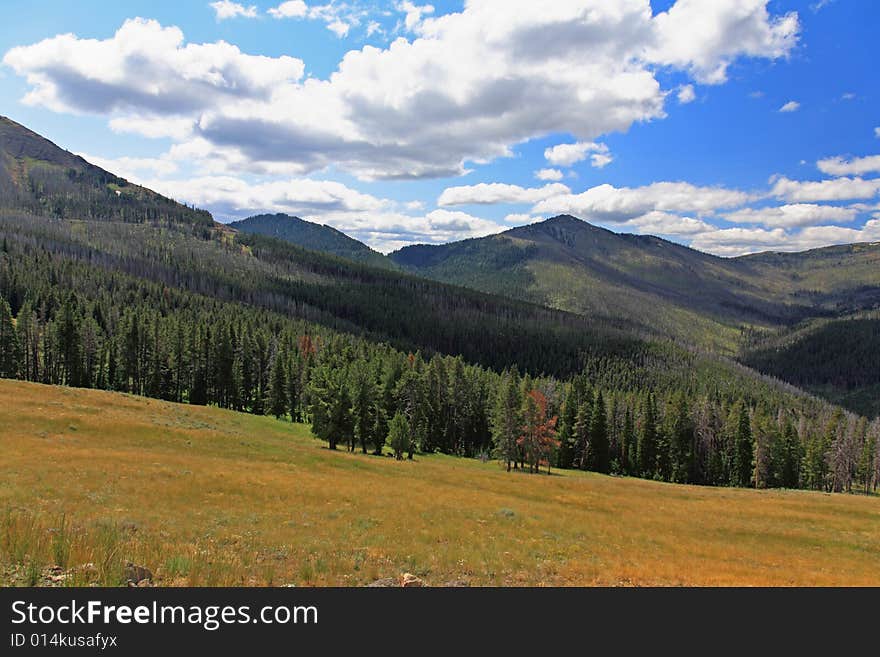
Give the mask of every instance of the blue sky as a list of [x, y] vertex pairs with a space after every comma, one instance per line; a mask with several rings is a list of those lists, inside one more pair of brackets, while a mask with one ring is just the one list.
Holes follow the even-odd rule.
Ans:
[[385, 251], [413, 242], [442, 242], [487, 234], [565, 212], [617, 231], [653, 233], [724, 256], [762, 250], [797, 250], [837, 243], [880, 240], [880, 87], [873, 44], [880, 21], [880, 4], [866, 0], [665, 0], [594, 0], [433, 2], [183, 1], [177, 3], [6, 0], [7, 24], [0, 36], [0, 111], [101, 166], [181, 200], [210, 209], [221, 222], [262, 211], [283, 211], [335, 226]]

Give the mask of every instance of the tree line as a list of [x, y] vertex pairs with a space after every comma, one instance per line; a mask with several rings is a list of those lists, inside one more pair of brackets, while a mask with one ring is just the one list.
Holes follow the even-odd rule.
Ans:
[[829, 406], [813, 418], [761, 398], [726, 398], [717, 394], [689, 394], [683, 390], [630, 390], [599, 385], [595, 373], [583, 373], [565, 381], [506, 370], [500, 373], [467, 363], [459, 356], [424, 356], [268, 314], [256, 317], [232, 304], [217, 304], [219, 320], [209, 321], [196, 307], [163, 314], [145, 307], [106, 308], [68, 293], [54, 308], [25, 301], [14, 319], [7, 299], [0, 299], [0, 377], [119, 391], [193, 404], [206, 404], [311, 424], [314, 434], [333, 448], [381, 455], [387, 445], [398, 458], [436, 452], [471, 457], [498, 458], [508, 470], [549, 471], [552, 466], [702, 485], [804, 488], [831, 491], [873, 490], [880, 481], [880, 421], [870, 422]]

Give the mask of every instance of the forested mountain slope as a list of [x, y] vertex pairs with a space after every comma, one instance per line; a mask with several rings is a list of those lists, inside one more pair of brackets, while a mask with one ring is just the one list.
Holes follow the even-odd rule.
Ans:
[[429, 277], [521, 298], [573, 312], [630, 320], [654, 332], [734, 351], [741, 326], [775, 327], [790, 325], [807, 318], [866, 308], [880, 302], [880, 245], [856, 245], [798, 254], [764, 254], [742, 258], [719, 258], [652, 236], [614, 233], [567, 215], [563, 215], [492, 236], [437, 246], [416, 245], [389, 254], [403, 268]]
[[210, 228], [214, 223], [210, 213], [182, 205], [106, 171], [63, 149], [10, 119], [0, 116], [0, 209], [13, 210], [49, 217], [84, 220], [88, 219], [105, 221], [184, 223], [196, 228]]
[[310, 250], [326, 253], [373, 266], [395, 269], [397, 268], [387, 257], [332, 227], [311, 222], [282, 213], [252, 216], [240, 221], [230, 222], [229, 226], [241, 232], [257, 234], [280, 239]]

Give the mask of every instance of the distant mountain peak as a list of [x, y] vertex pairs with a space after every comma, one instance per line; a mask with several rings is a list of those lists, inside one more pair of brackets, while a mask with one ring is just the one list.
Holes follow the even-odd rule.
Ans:
[[269, 213], [252, 216], [228, 225], [241, 232], [272, 237], [286, 241], [306, 249], [320, 252], [379, 267], [397, 269], [396, 265], [385, 256], [359, 241], [330, 226], [316, 223], [283, 213]]

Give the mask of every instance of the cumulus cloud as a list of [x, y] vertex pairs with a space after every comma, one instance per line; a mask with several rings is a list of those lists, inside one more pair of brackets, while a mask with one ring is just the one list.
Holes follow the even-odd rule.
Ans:
[[868, 173], [873, 173], [880, 172], [880, 155], [871, 155], [873, 156], [860, 157], [849, 159], [845, 159], [839, 156], [820, 160], [817, 163], [817, 167], [824, 173], [835, 176], [862, 175]]
[[728, 66], [739, 56], [761, 57], [774, 59], [788, 56], [797, 43], [799, 28], [798, 16], [794, 11], [777, 17], [768, 13], [765, 0], [677, 0], [668, 11], [657, 15], [653, 21], [654, 42], [647, 50], [647, 57], [654, 62], [690, 70], [699, 82], [710, 84], [726, 82]]
[[605, 144], [593, 142], [576, 142], [556, 145], [545, 150], [544, 155], [546, 160], [550, 163], [557, 166], [570, 166], [584, 160], [590, 155], [593, 167], [601, 168], [613, 161], [608, 148]]
[[856, 217], [859, 210], [855, 208], [802, 203], [755, 209], [751, 208], [742, 209], [723, 215], [726, 220], [735, 223], [760, 224], [767, 227], [780, 227], [785, 228], [820, 224], [826, 222], [852, 222]]
[[397, 9], [405, 14], [404, 21], [404, 26], [407, 30], [411, 31], [415, 29], [421, 24], [423, 17], [434, 13], [435, 9], [432, 5], [428, 4], [424, 5], [417, 5], [407, 0], [396, 4]]
[[348, 36], [352, 28], [367, 22], [366, 32], [368, 36], [379, 30], [381, 26], [374, 21], [368, 21], [371, 11], [357, 2], [335, 2], [331, 0], [324, 4], [310, 6], [301, 0], [289, 0], [269, 9], [267, 13], [275, 19], [305, 19], [323, 22], [326, 28], [340, 38]]
[[287, 0], [279, 5], [268, 10], [268, 14], [277, 19], [292, 18], [302, 18], [308, 15], [309, 8], [303, 0]]
[[220, 1], [211, 2], [209, 6], [214, 9], [217, 20], [224, 20], [238, 17], [251, 18], [255, 18], [258, 14], [256, 6], [252, 5], [248, 6], [229, 0], [218, 0]]
[[564, 178], [564, 174], [559, 169], [551, 168], [538, 169], [534, 174], [537, 179], [545, 181], [558, 181]]
[[787, 102], [778, 109], [779, 113], [789, 113], [797, 111], [800, 107], [800, 103], [792, 100]]
[[510, 224], [516, 226], [520, 226], [532, 224], [537, 222], [544, 221], [543, 217], [520, 213], [512, 213], [505, 216], [503, 220], [506, 224]]
[[692, 102], [696, 99], [696, 96], [693, 85], [687, 84], [679, 87], [677, 94], [677, 99], [680, 104], [686, 104]]
[[676, 237], [687, 237], [704, 233], [713, 230], [713, 226], [701, 220], [660, 211], [651, 211], [642, 216], [624, 223], [621, 228], [634, 228], [640, 233], [644, 233]]
[[744, 192], [718, 187], [700, 187], [684, 182], [659, 182], [635, 188], [618, 188], [606, 183], [589, 189], [582, 193], [556, 195], [536, 204], [532, 211], [538, 214], [572, 214], [588, 220], [612, 223], [621, 223], [633, 220], [653, 212], [711, 214], [720, 209], [741, 206], [751, 198]]
[[539, 188], [525, 188], [515, 185], [500, 183], [481, 183], [476, 185], [466, 186], [459, 186], [447, 188], [442, 192], [437, 202], [439, 206], [447, 206], [473, 204], [516, 204], [535, 203], [551, 197], [570, 194], [570, 188], [560, 183], [552, 183]]
[[690, 247], [718, 255], [733, 256], [765, 250], [777, 250], [783, 248], [791, 242], [787, 233], [781, 228], [772, 229], [756, 228], [727, 228], [707, 232], [697, 236], [691, 242]]
[[880, 127], [875, 127], [874, 130], [875, 137], [880, 138]]
[[210, 44], [184, 44], [184, 35], [178, 27], [162, 27], [156, 20], [128, 19], [111, 38], [104, 40], [81, 39], [71, 34], [60, 35], [29, 46], [16, 47], [6, 53], [2, 62], [25, 77], [31, 88], [23, 100], [27, 104], [45, 106], [57, 111], [86, 112], [108, 114], [119, 112], [137, 115], [142, 121], [149, 117], [197, 117], [200, 112], [246, 99], [251, 102], [269, 101], [277, 87], [297, 82], [304, 73], [303, 61], [290, 56], [270, 57], [243, 54], [236, 46], [222, 41]]
[[[740, 56], [775, 58], [787, 56], [796, 43], [798, 24], [796, 15], [772, 16], [760, 0], [679, 1], [667, 12], [653, 16], [649, 0], [565, 0], [541, 4], [528, 0], [470, 0], [462, 11], [434, 17], [422, 5], [412, 41], [400, 37], [385, 48], [367, 46], [347, 53], [329, 78], [302, 80], [303, 62], [293, 57], [258, 57], [244, 54], [228, 43], [184, 44], [181, 30], [141, 19], [127, 21], [110, 40], [83, 39], [69, 33], [9, 51], [3, 61], [28, 80], [27, 102], [57, 110], [104, 114], [113, 119], [136, 117], [146, 135], [149, 118], [189, 118], [194, 131], [186, 140], [204, 140], [228, 154], [228, 161], [248, 161], [251, 169], [290, 163], [309, 173], [333, 164], [364, 179], [440, 177], [464, 173], [468, 162], [485, 162], [512, 154], [512, 146], [552, 134], [569, 134], [579, 143], [589, 143], [610, 132], [627, 130], [633, 123], [663, 118], [666, 95], [656, 77], [658, 66], [686, 70], [703, 82], [722, 82], [728, 65]], [[321, 20], [338, 34], [365, 18], [354, 2], [312, 5], [292, 0], [270, 9], [270, 16]], [[607, 164], [608, 153], [596, 152], [593, 164]]]
[[229, 176], [208, 176], [188, 179], [168, 180], [159, 179], [150, 181], [149, 186], [159, 192], [181, 201], [210, 209], [222, 217], [240, 217], [264, 211], [283, 212], [304, 216], [321, 215], [333, 212], [372, 212], [390, 209], [391, 202], [355, 190], [335, 181], [304, 179], [279, 180], [255, 184], [240, 178]]
[[167, 158], [130, 157], [106, 158], [81, 152], [77, 154], [89, 162], [131, 182], [138, 183], [152, 176], [168, 176], [177, 173], [178, 169], [177, 163]]
[[783, 177], [774, 178], [771, 194], [776, 197], [795, 202], [826, 201], [835, 201], [872, 198], [880, 192], [880, 179], [865, 180], [859, 177], [844, 177], [819, 181], [796, 181]]

